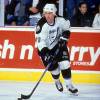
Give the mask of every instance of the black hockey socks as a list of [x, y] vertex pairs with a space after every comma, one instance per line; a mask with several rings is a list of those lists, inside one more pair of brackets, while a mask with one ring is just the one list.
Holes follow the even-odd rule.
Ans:
[[51, 74], [54, 80], [55, 78], [55, 80], [58, 79], [59, 79], [60, 75], [60, 74], [55, 75], [51, 73]]
[[71, 78], [71, 68], [67, 68], [69, 69], [61, 70], [62, 75], [64, 79], [68, 79]]

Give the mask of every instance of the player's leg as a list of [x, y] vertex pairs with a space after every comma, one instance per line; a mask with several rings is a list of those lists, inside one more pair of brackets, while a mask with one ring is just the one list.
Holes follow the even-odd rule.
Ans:
[[53, 78], [55, 82], [56, 87], [58, 90], [58, 91], [62, 92], [63, 90], [63, 86], [59, 79], [60, 75], [60, 68], [57, 67], [55, 70], [50, 71]]
[[[49, 66], [48, 71], [50, 71], [51, 74], [53, 79], [54, 79], [56, 87], [57, 87], [58, 91], [62, 92], [63, 91], [63, 87], [59, 79], [60, 73], [60, 69], [58, 67], [58, 63], [54, 63], [53, 65], [53, 62], [51, 66]], [[45, 61], [45, 57], [44, 56], [40, 54], [42, 61], [45, 67], [51, 62], [49, 62]]]
[[59, 62], [59, 66], [61, 70], [62, 75], [65, 81], [67, 89], [71, 92], [71, 93], [76, 94], [78, 93], [78, 89], [73, 86], [71, 78], [71, 73], [70, 62], [68, 60], [64, 60], [64, 61]]

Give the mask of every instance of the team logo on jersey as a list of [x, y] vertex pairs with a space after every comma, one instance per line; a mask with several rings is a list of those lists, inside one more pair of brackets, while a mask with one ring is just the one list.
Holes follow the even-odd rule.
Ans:
[[49, 33], [49, 39], [51, 43], [52, 44], [56, 39], [58, 37], [59, 27], [58, 28], [50, 30]]

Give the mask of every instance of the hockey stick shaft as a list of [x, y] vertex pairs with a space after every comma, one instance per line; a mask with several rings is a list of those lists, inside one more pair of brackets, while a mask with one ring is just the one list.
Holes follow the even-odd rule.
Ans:
[[41, 76], [39, 80], [36, 84], [32, 91], [29, 95], [25, 95], [21, 94], [21, 99], [29, 99], [32, 95], [36, 89], [42, 79], [47, 71], [49, 67], [49, 65], [48, 65]]
[[[40, 78], [36, 84], [32, 91], [29, 95], [25, 95], [21, 94], [21, 98], [18, 98], [18, 100], [27, 99], [29, 99], [32, 95], [36, 89], [42, 79], [50, 66], [54, 61], [51, 61], [47, 66]], [[59, 51], [59, 49], [57, 49], [54, 55], [54, 56], [58, 56], [57, 55]]]

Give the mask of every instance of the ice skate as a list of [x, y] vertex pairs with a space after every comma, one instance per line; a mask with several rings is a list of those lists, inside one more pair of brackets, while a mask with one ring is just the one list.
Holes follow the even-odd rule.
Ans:
[[58, 91], [63, 92], [63, 86], [61, 82], [60, 81], [60, 80], [56, 81], [55, 80], [56, 89], [57, 87]]
[[78, 89], [76, 88], [72, 85], [68, 85], [66, 86], [68, 90], [71, 94], [72, 94], [77, 96], [78, 94]]

